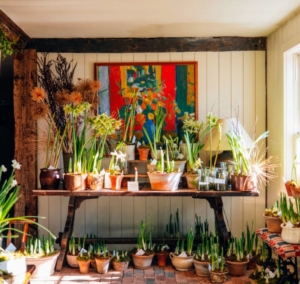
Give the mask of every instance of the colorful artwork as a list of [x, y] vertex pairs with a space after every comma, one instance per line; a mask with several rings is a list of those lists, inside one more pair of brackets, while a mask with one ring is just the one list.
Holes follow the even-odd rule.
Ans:
[[133, 101], [133, 96], [137, 96], [136, 104], [134, 113], [136, 122], [134, 128], [135, 132], [141, 130], [141, 125], [150, 120], [156, 123], [159, 112], [164, 115], [163, 132], [177, 133], [180, 124], [178, 119], [183, 116], [185, 112], [197, 114], [197, 86], [196, 82], [197, 74], [197, 62], [171, 62], [168, 63], [95, 63], [95, 79], [99, 80], [101, 84], [101, 88], [99, 91], [100, 102], [99, 109], [99, 113], [115, 114], [119, 113], [122, 118], [126, 117], [126, 113], [130, 108]]

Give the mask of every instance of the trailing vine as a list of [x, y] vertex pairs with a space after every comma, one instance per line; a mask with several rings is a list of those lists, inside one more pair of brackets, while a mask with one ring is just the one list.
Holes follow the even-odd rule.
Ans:
[[14, 46], [17, 42], [17, 40], [10, 40], [6, 35], [2, 29], [0, 29], [0, 49], [2, 57], [2, 60], [4, 60], [7, 56], [12, 55], [15, 51]]

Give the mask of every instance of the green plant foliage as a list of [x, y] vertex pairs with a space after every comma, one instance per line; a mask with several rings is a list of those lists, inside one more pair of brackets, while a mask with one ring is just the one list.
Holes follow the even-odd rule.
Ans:
[[0, 29], [0, 47], [2, 58], [3, 61], [7, 56], [11, 55], [15, 52], [14, 45], [15, 45], [17, 41], [16, 40], [12, 41], [7, 38], [9, 37], [7, 37], [2, 29]]

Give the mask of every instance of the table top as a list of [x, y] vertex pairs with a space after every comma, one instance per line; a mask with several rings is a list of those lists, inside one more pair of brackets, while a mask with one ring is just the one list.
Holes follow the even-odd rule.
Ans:
[[179, 189], [175, 191], [156, 191], [146, 187], [136, 191], [129, 191], [126, 189], [116, 190], [106, 189], [94, 191], [94, 190], [69, 191], [65, 190], [45, 190], [37, 189], [32, 191], [34, 196], [66, 196], [89, 197], [112, 196], [132, 196], [141, 196], [139, 197], [148, 196], [172, 196], [176, 197], [188, 196], [195, 198], [221, 197], [255, 197], [259, 196], [259, 191], [233, 191], [229, 190], [225, 191], [201, 191], [189, 189]]

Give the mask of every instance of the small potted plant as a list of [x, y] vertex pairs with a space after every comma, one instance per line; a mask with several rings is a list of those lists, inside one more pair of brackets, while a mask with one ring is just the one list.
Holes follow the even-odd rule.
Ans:
[[264, 216], [266, 224], [267, 224], [268, 231], [275, 233], [281, 233], [282, 229], [280, 225], [281, 225], [282, 221], [281, 216], [280, 206], [278, 200], [277, 200], [273, 206], [270, 207], [272, 208], [266, 208], [263, 216]]
[[178, 239], [174, 253], [172, 251], [169, 255], [173, 266], [174, 266], [176, 270], [183, 271], [187, 271], [191, 269], [193, 267], [193, 263], [194, 253], [192, 252], [194, 240], [194, 234], [192, 229], [190, 229], [190, 230], [187, 234], [187, 245], [185, 250], [185, 241], [183, 238], [181, 242], [179, 237]]
[[[166, 159], [165, 158], [164, 159], [164, 154], [162, 149], [160, 150], [161, 152], [160, 159], [156, 165], [156, 170], [153, 172], [148, 171], [147, 173], [150, 181], [151, 187], [151, 189], [155, 190], [168, 191], [174, 191], [178, 189], [178, 187], [182, 173], [182, 172], [178, 171], [174, 171], [174, 161], [170, 161], [168, 146], [168, 141], [165, 137], [166, 149], [166, 153], [165, 151]], [[166, 161], [166, 165], [165, 163], [165, 159]]]
[[146, 161], [148, 160], [149, 150], [150, 152], [150, 147], [147, 143], [146, 145], [144, 140], [143, 139], [141, 146], [140, 144], [137, 148], [139, 155], [140, 160], [142, 161]]
[[210, 247], [214, 242], [214, 236], [209, 237], [208, 234], [202, 234], [201, 237], [201, 244], [198, 245], [197, 248], [194, 258], [194, 263], [196, 274], [199, 276], [209, 276], [209, 268], [211, 264], [211, 251]]
[[123, 271], [127, 269], [129, 264], [130, 258], [128, 255], [127, 251], [121, 251], [121, 253], [120, 254], [116, 246], [115, 250], [115, 254], [111, 261], [112, 261], [113, 266], [114, 270], [119, 271]]
[[139, 227], [139, 231], [137, 239], [137, 247], [132, 251], [131, 255], [133, 259], [134, 267], [137, 269], [147, 269], [151, 267], [151, 265], [154, 255], [155, 244], [152, 243], [152, 227], [149, 223], [149, 219], [148, 217], [146, 222], [142, 220], [140, 223]]
[[160, 267], [165, 267], [167, 262], [167, 260], [169, 253], [169, 246], [166, 244], [161, 244], [159, 245], [158, 245], [156, 250], [157, 264]]
[[281, 218], [283, 223], [281, 225], [282, 231], [281, 236], [284, 242], [295, 244], [300, 244], [300, 202], [298, 198], [295, 198], [295, 205], [296, 209], [294, 209], [294, 205], [291, 200], [290, 198], [288, 203], [285, 193], [281, 193], [280, 202], [281, 210], [282, 214]]
[[76, 249], [74, 234], [73, 232], [72, 236], [69, 241], [68, 249], [67, 256], [66, 254], [67, 261], [69, 265], [70, 266], [74, 268], [78, 268], [79, 267], [78, 263], [76, 259], [78, 254], [81, 249], [80, 238], [78, 240], [78, 245]]
[[101, 239], [100, 242], [95, 244], [94, 251], [94, 259], [96, 266], [97, 272], [101, 274], [103, 274], [107, 273], [109, 266], [110, 261], [112, 257], [108, 250], [107, 251], [107, 247], [103, 239]]
[[248, 256], [246, 252], [245, 246], [246, 244], [244, 231], [242, 234], [240, 238], [235, 237], [233, 240], [232, 245], [228, 247], [228, 249], [226, 257], [226, 264], [228, 268], [229, 272], [230, 275], [237, 276], [241, 276], [245, 275], [247, 267], [247, 266], [249, 262]]
[[297, 156], [295, 156], [292, 167], [291, 175], [291, 179], [289, 181], [285, 181], [285, 178], [284, 180], [286, 191], [288, 196], [299, 196], [300, 194], [300, 186], [298, 178], [297, 163]]
[[28, 266], [28, 264], [35, 265], [36, 268], [32, 276], [35, 277], [46, 277], [52, 275], [54, 271], [55, 266], [59, 253], [54, 247], [54, 242], [51, 236], [48, 240], [43, 236], [40, 240], [40, 238], [33, 239], [32, 237], [27, 240], [25, 247], [24, 254], [26, 257], [26, 262]]
[[93, 249], [91, 245], [89, 247], [87, 252], [84, 248], [85, 244], [86, 236], [84, 236], [82, 246], [76, 258], [77, 262], [78, 262], [79, 268], [80, 273], [84, 274], [88, 274], [89, 272], [91, 262], [93, 258]]
[[225, 261], [223, 247], [221, 249], [221, 253], [219, 253], [220, 249], [219, 250], [219, 246], [213, 246], [212, 244], [211, 249], [211, 267], [210, 274], [211, 282], [214, 283], [223, 283], [227, 281], [228, 275], [228, 269], [225, 265]]

